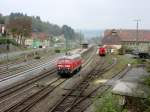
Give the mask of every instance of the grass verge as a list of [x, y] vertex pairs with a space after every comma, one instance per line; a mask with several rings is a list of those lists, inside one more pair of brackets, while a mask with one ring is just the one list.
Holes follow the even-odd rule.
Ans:
[[[125, 68], [128, 64], [132, 64], [135, 63], [136, 60], [130, 58], [124, 55], [115, 55], [113, 56], [112, 57], [112, 58], [116, 58], [117, 60], [117, 62], [115, 66], [107, 72], [102, 75], [102, 78], [109, 79], [113, 77], [113, 76], [117, 74]], [[111, 63], [112, 63], [112, 60], [107, 60]]]
[[100, 98], [96, 98], [96, 100], [94, 104], [95, 108], [94, 112], [121, 112], [122, 111], [122, 107], [123, 106], [119, 105], [120, 96], [113, 95], [110, 91], [108, 92], [104, 95], [104, 96]]
[[[121, 104], [120, 105], [120, 101], [121, 97], [116, 95], [114, 95], [110, 92], [112, 91], [107, 91], [104, 96], [103, 94], [100, 99], [98, 94], [98, 96], [97, 96], [95, 100], [96, 100], [94, 104], [95, 108], [94, 112], [127, 112], [127, 110], [126, 109], [122, 110], [123, 108]], [[112, 63], [112, 58], [116, 58], [117, 60], [117, 62], [115, 66], [107, 72], [102, 75], [103, 76], [99, 78], [101, 79], [97, 79], [100, 80], [111, 79], [113, 77], [125, 68], [128, 64], [135, 65], [139, 64], [140, 63], [136, 61], [138, 60], [132, 58], [125, 55], [113, 55], [108, 58], [108, 63]]]

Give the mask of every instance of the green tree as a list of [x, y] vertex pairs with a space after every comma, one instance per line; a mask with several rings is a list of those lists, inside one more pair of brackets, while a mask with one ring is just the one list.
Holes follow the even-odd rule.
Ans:
[[4, 16], [3, 18], [2, 14], [0, 14], [0, 24], [4, 24], [5, 23]]
[[71, 40], [75, 40], [76, 36], [76, 34], [72, 28], [66, 25], [65, 25], [62, 27], [58, 26], [58, 25], [47, 22], [42, 21], [40, 17], [39, 16], [31, 17], [26, 15], [28, 14], [25, 14], [17, 12], [18, 13], [12, 13], [8, 16], [4, 16], [0, 15], [0, 22], [3, 23], [5, 22], [9, 33], [11, 33], [13, 36], [17, 41], [17, 42], [21, 42], [20, 44], [24, 45], [24, 41], [25, 37], [31, 36], [30, 35], [30, 33], [33, 32], [43, 32], [49, 35], [54, 36], [58, 36], [64, 34], [67, 39]]
[[74, 30], [70, 27], [66, 25], [63, 25], [62, 30], [62, 31], [64, 35], [65, 39], [74, 40], [75, 40], [75, 34]]
[[19, 43], [24, 46], [25, 40], [25, 38], [30, 36], [31, 32], [32, 28], [31, 30], [32, 26], [31, 28], [32, 23], [31, 18], [26, 16], [22, 16], [18, 14], [20, 16], [13, 18], [9, 19], [9, 23], [7, 25], [8, 30], [12, 33], [12, 35], [16, 38], [17, 42], [21, 42]]
[[32, 31], [35, 32], [44, 32], [51, 35], [57, 36], [62, 34], [62, 29], [57, 25], [49, 23], [50, 22], [45, 22], [41, 21], [40, 17], [36, 16], [38, 17], [32, 17]]
[[124, 55], [126, 50], [126, 48], [127, 47], [123, 46], [118, 50], [119, 55]]

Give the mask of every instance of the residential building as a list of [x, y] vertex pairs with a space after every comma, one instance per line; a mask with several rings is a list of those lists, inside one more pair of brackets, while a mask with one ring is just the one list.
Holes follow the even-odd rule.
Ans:
[[31, 35], [31, 37], [26, 39], [25, 41], [25, 45], [28, 47], [32, 48], [36, 48], [43, 47], [44, 48], [49, 46], [50, 42], [49, 37], [46, 33], [40, 32], [33, 32]]

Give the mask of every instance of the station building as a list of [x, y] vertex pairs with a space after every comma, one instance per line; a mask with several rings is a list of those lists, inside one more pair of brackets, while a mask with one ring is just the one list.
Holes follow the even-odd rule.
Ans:
[[104, 38], [102, 40], [102, 44], [107, 47], [111, 49], [120, 49], [122, 45], [123, 46], [127, 46], [125, 47], [131, 49], [135, 50], [137, 47], [138, 44], [138, 49], [143, 50], [141, 51], [145, 51], [150, 50], [150, 30], [138, 30], [138, 37], [137, 34], [137, 30], [123, 29], [113, 29], [111, 30], [105, 30], [104, 34]]
[[81, 45], [83, 49], [84, 49], [88, 48], [88, 44], [89, 46], [88, 42], [84, 41], [86, 42], [82, 42]]

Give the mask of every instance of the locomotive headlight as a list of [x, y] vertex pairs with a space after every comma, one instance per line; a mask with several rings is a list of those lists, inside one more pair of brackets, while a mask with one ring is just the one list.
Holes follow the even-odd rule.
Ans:
[[60, 68], [64, 66], [60, 64], [56, 65]]
[[94, 81], [94, 84], [98, 84], [102, 83], [102, 84], [107, 82], [109, 80], [105, 79], [98, 79]]
[[65, 67], [70, 68], [70, 65], [65, 65]]

